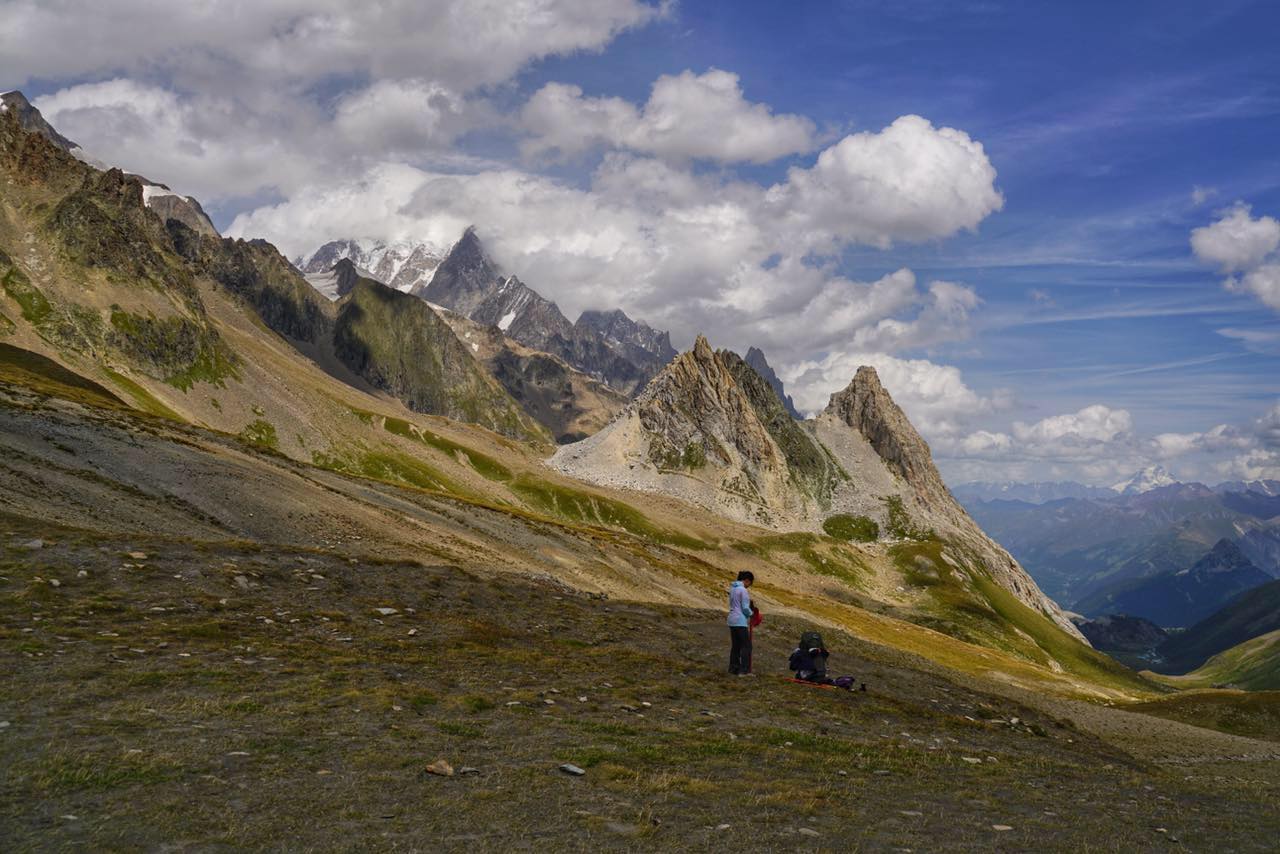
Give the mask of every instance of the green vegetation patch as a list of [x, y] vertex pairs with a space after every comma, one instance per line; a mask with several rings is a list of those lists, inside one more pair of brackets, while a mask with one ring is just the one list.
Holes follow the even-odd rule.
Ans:
[[823, 530], [830, 536], [841, 541], [872, 542], [879, 538], [879, 526], [874, 520], [866, 516], [845, 514], [837, 514], [826, 519], [823, 523]]
[[278, 439], [275, 427], [270, 422], [263, 419], [257, 419], [250, 423], [238, 434], [241, 439], [256, 446], [278, 450]]
[[183, 420], [179, 414], [165, 404], [144, 387], [127, 376], [112, 369], [104, 367], [103, 370], [116, 386], [125, 391], [133, 400], [137, 408], [150, 414], [174, 420]]
[[52, 312], [52, 307], [49, 301], [7, 254], [0, 250], [0, 285], [8, 296], [18, 304], [23, 318], [34, 324], [39, 324], [46, 320]]
[[466, 497], [472, 495], [438, 470], [411, 456], [393, 450], [373, 451], [362, 450], [348, 453], [327, 453], [316, 451], [312, 454], [313, 464], [323, 468], [368, 478], [406, 485], [437, 492], [445, 492]]
[[155, 376], [184, 391], [188, 391], [196, 382], [204, 382], [224, 387], [226, 378], [239, 378], [234, 354], [209, 325], [178, 315], [160, 319], [151, 314], [144, 316], [128, 312], [117, 307], [112, 310], [110, 321], [113, 329], [109, 342], [132, 361]]
[[510, 487], [513, 492], [534, 508], [547, 514], [575, 522], [621, 528], [631, 533], [660, 542], [686, 548], [707, 548], [706, 544], [695, 538], [659, 527], [637, 510], [621, 502], [538, 479], [527, 473], [520, 473], [511, 482]]
[[503, 482], [510, 481], [513, 475], [510, 469], [495, 459], [427, 430], [421, 428], [403, 419], [388, 417], [384, 419], [384, 428], [395, 435], [421, 442], [426, 445], [463, 461], [484, 477], [490, 480]]
[[905, 508], [901, 496], [886, 496], [882, 498], [887, 509], [886, 530], [892, 538], [907, 540], [931, 540], [937, 536], [932, 529], [917, 526]]

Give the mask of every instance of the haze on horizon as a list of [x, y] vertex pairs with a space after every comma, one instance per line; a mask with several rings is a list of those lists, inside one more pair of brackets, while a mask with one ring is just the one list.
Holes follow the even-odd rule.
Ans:
[[869, 362], [925, 435], [949, 480], [1068, 479], [1106, 486], [1153, 462], [1182, 479], [1280, 478], [1280, 196], [1274, 141], [1280, 133], [1280, 64], [1273, 49], [1280, 11], [1268, 2], [1079, 4], [1053, 9], [1013, 3], [849, 2], [787, 10], [774, 4], [651, 3], [629, 0], [343, 4], [289, 0], [156, 8], [140, 0], [111, 3], [0, 2], [0, 90], [21, 88], [52, 124], [96, 157], [199, 197], [224, 233], [269, 239], [291, 258], [340, 236], [450, 243], [473, 222], [498, 260], [568, 313], [616, 306], [671, 332], [678, 348], [705, 331], [717, 347], [762, 346], [802, 410], [814, 411]]

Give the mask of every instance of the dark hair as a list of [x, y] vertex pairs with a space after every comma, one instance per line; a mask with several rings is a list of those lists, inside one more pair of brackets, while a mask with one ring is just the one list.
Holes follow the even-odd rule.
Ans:
[[743, 570], [738, 573], [737, 578], [738, 581], [754, 581], [754, 576], [751, 571]]

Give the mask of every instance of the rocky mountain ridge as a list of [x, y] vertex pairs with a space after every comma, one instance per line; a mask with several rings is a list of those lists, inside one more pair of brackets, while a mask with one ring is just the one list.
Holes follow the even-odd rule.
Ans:
[[714, 351], [701, 335], [692, 349], [672, 361], [615, 421], [591, 438], [560, 448], [550, 463], [561, 471], [587, 481], [677, 497], [737, 519], [783, 531], [800, 529], [819, 530], [831, 518], [859, 516], [873, 520], [889, 537], [910, 541], [949, 543], [974, 564], [956, 571], [985, 573], [1033, 609], [1077, 637], [1077, 629], [1007, 553], [983, 533], [950, 494], [934, 465], [927, 445], [882, 386], [873, 368], [861, 367], [847, 388], [833, 395], [827, 409], [813, 421], [794, 422], [770, 385], [734, 353]]
[[[419, 411], [477, 423], [514, 438], [548, 441], [547, 433], [518, 407], [427, 306], [411, 298], [398, 320], [378, 325], [353, 321], [378, 313], [377, 289], [393, 290], [372, 281], [363, 298], [338, 307], [323, 299], [271, 245], [264, 242], [225, 239], [159, 200], [176, 197], [188, 212], [200, 210], [197, 202], [173, 195], [143, 178], [114, 169], [103, 171], [73, 156], [29, 116], [26, 129], [16, 108], [0, 113], [0, 171], [9, 183], [0, 210], [0, 276], [4, 283], [0, 331], [9, 330], [20, 345], [62, 360], [84, 361], [153, 411], [199, 411], [201, 420], [217, 424], [230, 417], [216, 397], [229, 398], [262, 370], [226, 334], [243, 318], [217, 317], [230, 302], [241, 301], [268, 328], [342, 380], [382, 389]], [[201, 384], [225, 390], [193, 399], [185, 393]], [[282, 437], [272, 424], [273, 442], [294, 444], [296, 436]], [[411, 343], [418, 358], [410, 363], [400, 359]], [[349, 333], [340, 348], [335, 335], [345, 329]], [[268, 342], [242, 340], [255, 348]], [[253, 403], [246, 409], [267, 411]]]
[[752, 346], [748, 350], [744, 360], [758, 375], [766, 381], [783, 405], [788, 414], [796, 420], [803, 420], [803, 415], [797, 410], [791, 397], [786, 394], [784, 385], [768, 361], [763, 351], [756, 347]]
[[484, 248], [474, 227], [470, 227], [450, 250], [427, 284], [414, 286], [412, 294], [481, 323], [495, 325], [520, 344], [550, 354], [626, 395], [634, 395], [675, 355], [667, 335], [631, 319], [621, 312], [585, 312], [577, 323], [570, 323], [554, 302], [546, 299], [514, 276], [505, 275]]

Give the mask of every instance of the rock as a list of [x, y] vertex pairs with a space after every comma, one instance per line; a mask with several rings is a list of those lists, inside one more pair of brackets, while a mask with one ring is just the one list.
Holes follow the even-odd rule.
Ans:
[[243, 575], [236, 575], [234, 579], [235, 584], [243, 590], [250, 590], [250, 584], [247, 577]]
[[962, 761], [972, 764], [981, 764], [982, 762], [981, 758], [971, 757], [961, 757]]
[[390, 616], [398, 613], [398, 609], [387, 607], [374, 608], [375, 612], [383, 616]]
[[816, 837], [821, 836], [819, 832], [813, 829], [806, 827], [802, 827], [798, 829], [798, 833], [805, 836], [812, 837]]
[[1004, 832], [1013, 830], [1012, 826], [1000, 824], [991, 825], [992, 830], [999, 832]]
[[57, 579], [49, 579], [48, 584], [52, 587], [56, 588], [61, 586], [61, 582]]
[[717, 825], [715, 829], [718, 831], [725, 831], [731, 828], [730, 824], [725, 823], [723, 824]]
[[77, 572], [77, 578], [88, 578], [88, 572], [82, 569]]
[[6, 729], [10, 727], [11, 723], [5, 719], [4, 721], [0, 721], [0, 730]]
[[476, 775], [480, 773], [478, 768], [468, 766], [464, 766], [458, 770], [458, 774], [463, 776]]
[[147, 553], [138, 551], [128, 552], [128, 557], [129, 557], [135, 560], [144, 560], [148, 559], [149, 555]]
[[559, 766], [559, 770], [571, 776], [582, 776], [586, 774], [585, 770], [575, 765], [568, 763]]
[[43, 540], [39, 539], [33, 539], [20, 544], [18, 547], [25, 550], [39, 550], [43, 548], [45, 544]]
[[848, 772], [843, 770], [841, 770], [837, 772], [838, 776], [844, 777], [848, 777]]
[[433, 775], [445, 777], [452, 777], [455, 773], [453, 768], [445, 759], [441, 758], [427, 765], [426, 772]]
[[543, 701], [545, 705], [552, 706], [556, 704], [555, 700], [550, 698], [545, 698]]
[[903, 810], [899, 812], [901, 815], [909, 817], [920, 817], [924, 814], [922, 812], [914, 810]]

